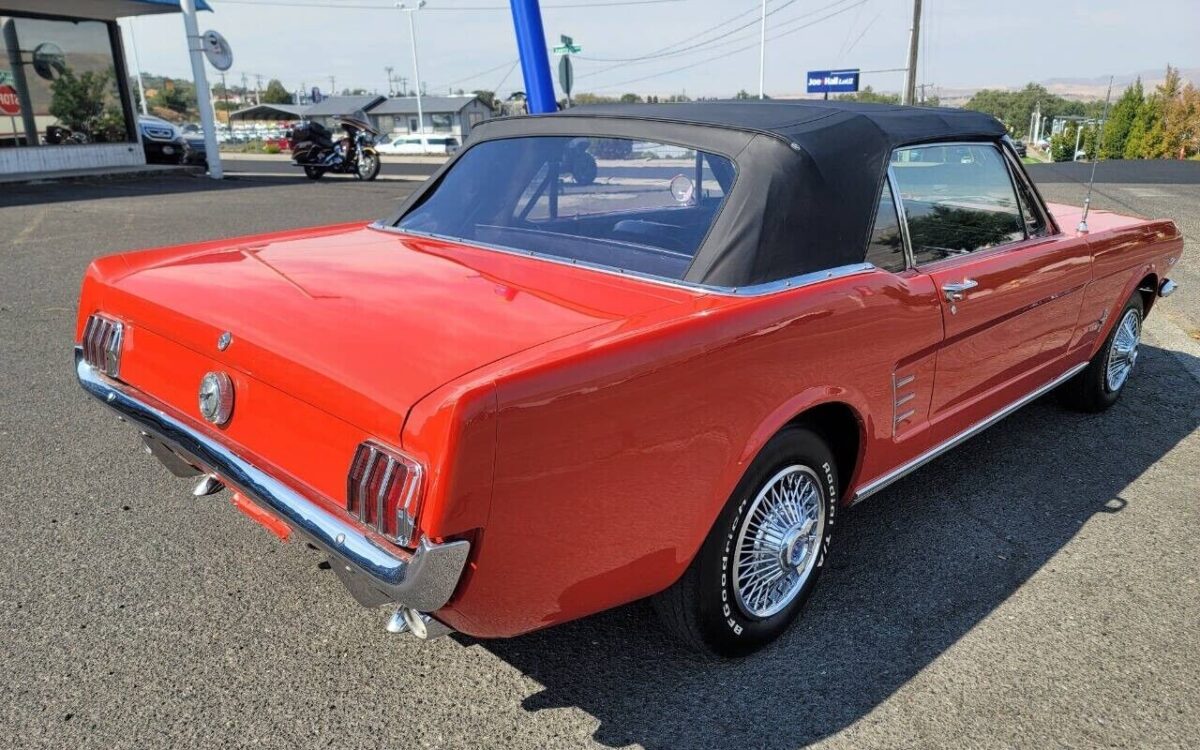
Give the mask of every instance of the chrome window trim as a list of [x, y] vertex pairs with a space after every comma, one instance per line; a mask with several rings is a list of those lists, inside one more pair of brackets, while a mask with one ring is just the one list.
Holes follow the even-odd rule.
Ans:
[[903, 199], [889, 158], [889, 165], [887, 171], [887, 178], [892, 197], [893, 204], [897, 212], [898, 221], [900, 225], [905, 260], [906, 270], [916, 268], [908, 225], [908, 220], [904, 208]]
[[[1054, 220], [1052, 214], [1048, 211], [1040, 194], [1022, 166], [1010, 142], [1010, 138], [1006, 136], [1000, 149], [1010, 173], [1010, 177], [1015, 183], [1019, 182], [1028, 189], [1028, 193], [1032, 200], [1035, 210], [1039, 213], [1045, 228], [1044, 234], [1038, 237], [1050, 237], [1062, 234], [1061, 229]], [[1027, 232], [1027, 239], [1033, 238]], [[1018, 204], [1020, 204], [1020, 198], [1018, 194]]]
[[543, 253], [461, 239], [454, 237], [399, 228], [382, 221], [377, 221], [368, 225], [370, 229], [419, 238], [428, 238], [521, 257], [532, 258], [569, 267], [579, 267], [620, 277], [632, 278], [665, 286], [700, 292], [731, 296], [761, 296], [781, 291], [798, 288], [820, 282], [877, 270], [875, 265], [865, 262], [840, 266], [825, 270], [812, 272], [774, 281], [738, 287], [719, 286], [672, 279], [601, 264], [561, 258]]
[[988, 428], [1019, 409], [1063, 383], [1087, 367], [1088, 363], [1084, 362], [1073, 366], [1065, 372], [955, 435], [896, 468], [861, 486], [856, 490], [852, 504], [856, 504], [876, 493], [915, 470]]
[[[893, 196], [900, 214], [903, 235], [911, 263], [909, 268], [916, 269], [971, 256], [979, 252], [989, 251], [1011, 247], [1027, 241], [1031, 238], [1025, 225], [1015, 182], [1016, 177], [1005, 148], [1000, 147], [995, 141], [983, 140], [979, 141], [934, 141], [897, 147], [892, 152], [893, 157], [900, 151], [930, 147], [957, 146], [982, 146], [989, 147], [998, 152], [1009, 178], [1010, 186], [1013, 190], [1019, 216], [1022, 216], [1022, 239], [970, 251], [961, 255], [944, 258], [917, 265], [909, 233], [907, 216], [903, 209], [903, 198], [899, 192], [893, 167], [894, 163], [889, 156], [888, 174], [889, 180], [893, 181]], [[1054, 227], [1056, 231], [1045, 235], [1047, 237], [1060, 234], [1055, 223], [1048, 218], [1048, 212], [1044, 212], [1043, 219], [1047, 221], [1047, 227]], [[1031, 188], [1031, 193], [1040, 202], [1040, 194]], [[1039, 210], [1044, 210], [1044, 206], [1039, 206]]]

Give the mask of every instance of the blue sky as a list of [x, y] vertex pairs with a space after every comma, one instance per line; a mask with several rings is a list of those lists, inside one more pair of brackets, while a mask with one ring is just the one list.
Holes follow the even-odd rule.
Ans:
[[[1162, 68], [1168, 63], [1185, 68], [1200, 67], [1200, 0], [1147, 0], [1140, 2], [1053, 0], [1023, 3], [998, 3], [993, 0], [926, 0], [920, 81], [948, 88], [1018, 85], [1030, 80], [1118, 75]], [[633, 91], [645, 94], [733, 95], [739, 88], [758, 89], [758, 0], [542, 0], [546, 36], [553, 43], [561, 32], [572, 35], [585, 49], [576, 61], [576, 90], [612, 94]], [[281, 78], [290, 89], [316, 85], [327, 91], [333, 75], [337, 86], [385, 90], [385, 66], [412, 78], [407, 22], [390, 0], [209, 0], [216, 12], [201, 14], [201, 28], [221, 31], [232, 44], [235, 60], [229, 81], [238, 83], [242, 72]], [[776, 96], [802, 93], [805, 70], [838, 67], [880, 70], [904, 66], [912, 0], [768, 0], [766, 91]], [[445, 94], [449, 88], [522, 89], [510, 14], [505, 0], [430, 0], [417, 16], [421, 73], [429, 94]], [[143, 17], [134, 21], [140, 61], [145, 71], [190, 78], [180, 16]], [[862, 84], [885, 90], [899, 90], [903, 73], [864, 73]], [[656, 56], [637, 62], [618, 61], [652, 54]], [[600, 5], [617, 2], [642, 2], [636, 5]]]

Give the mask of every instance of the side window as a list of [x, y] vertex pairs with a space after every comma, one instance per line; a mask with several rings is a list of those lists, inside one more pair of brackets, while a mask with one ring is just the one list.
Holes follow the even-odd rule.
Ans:
[[904, 270], [906, 265], [904, 256], [902, 236], [896, 208], [889, 183], [885, 181], [867, 250], [865, 260], [882, 269], [896, 273]]
[[987, 144], [935, 144], [896, 151], [891, 165], [901, 196], [915, 263], [919, 265], [1023, 239], [1026, 231], [1019, 203], [1006, 165], [996, 148]]

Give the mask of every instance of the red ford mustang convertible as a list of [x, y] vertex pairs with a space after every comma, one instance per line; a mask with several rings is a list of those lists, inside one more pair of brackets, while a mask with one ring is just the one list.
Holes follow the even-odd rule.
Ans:
[[587, 106], [556, 115], [488, 121], [474, 129], [472, 140], [387, 221], [299, 230], [110, 256], [93, 262], [82, 285], [74, 362], [80, 385], [141, 432], [147, 449], [177, 475], [198, 477], [197, 495], [230, 488], [235, 505], [284, 539], [294, 535], [319, 547], [359, 603], [394, 608], [388, 628], [430, 638], [453, 629], [481, 637], [511, 636], [651, 596], [668, 627], [696, 649], [722, 655], [746, 654], [778, 637], [796, 617], [819, 577], [843, 511], [1053, 388], [1077, 408], [1098, 412], [1116, 402], [1135, 367], [1143, 318], [1175, 286], [1168, 278], [1183, 245], [1175, 224], [1093, 212], [1089, 231], [1077, 208], [1044, 204], [996, 120], [973, 112], [826, 102]]

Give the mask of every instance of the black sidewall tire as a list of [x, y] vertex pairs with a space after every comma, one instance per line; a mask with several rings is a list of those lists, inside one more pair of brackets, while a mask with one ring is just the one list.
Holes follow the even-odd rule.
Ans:
[[[698, 556], [698, 621], [703, 639], [712, 651], [721, 656], [744, 656], [761, 648], [780, 636], [796, 618], [814, 589], [826, 562], [837, 520], [838, 484], [837, 468], [831, 451], [818, 435], [806, 428], [789, 428], [772, 438], [751, 465], [717, 520]], [[742, 611], [736, 601], [733, 582], [733, 549], [746, 512], [765, 483], [784, 467], [794, 464], [806, 465], [822, 480], [825, 509], [824, 535], [815, 565], [803, 587], [790, 604], [778, 613], [764, 619], [753, 618]]]
[[1112, 327], [1103, 344], [1083, 371], [1064, 385], [1061, 395], [1067, 406], [1085, 412], [1099, 412], [1105, 410], [1115, 404], [1126, 389], [1135, 372], [1131, 372], [1119, 389], [1112, 391], [1108, 389], [1107, 370], [1109, 354], [1121, 322], [1130, 309], [1137, 310], [1139, 322], [1139, 337], [1145, 318], [1143, 301], [1140, 293], [1136, 290], [1117, 314]]
[[319, 180], [324, 176], [324, 169], [317, 167], [304, 167], [304, 171], [307, 178], [314, 181]]

